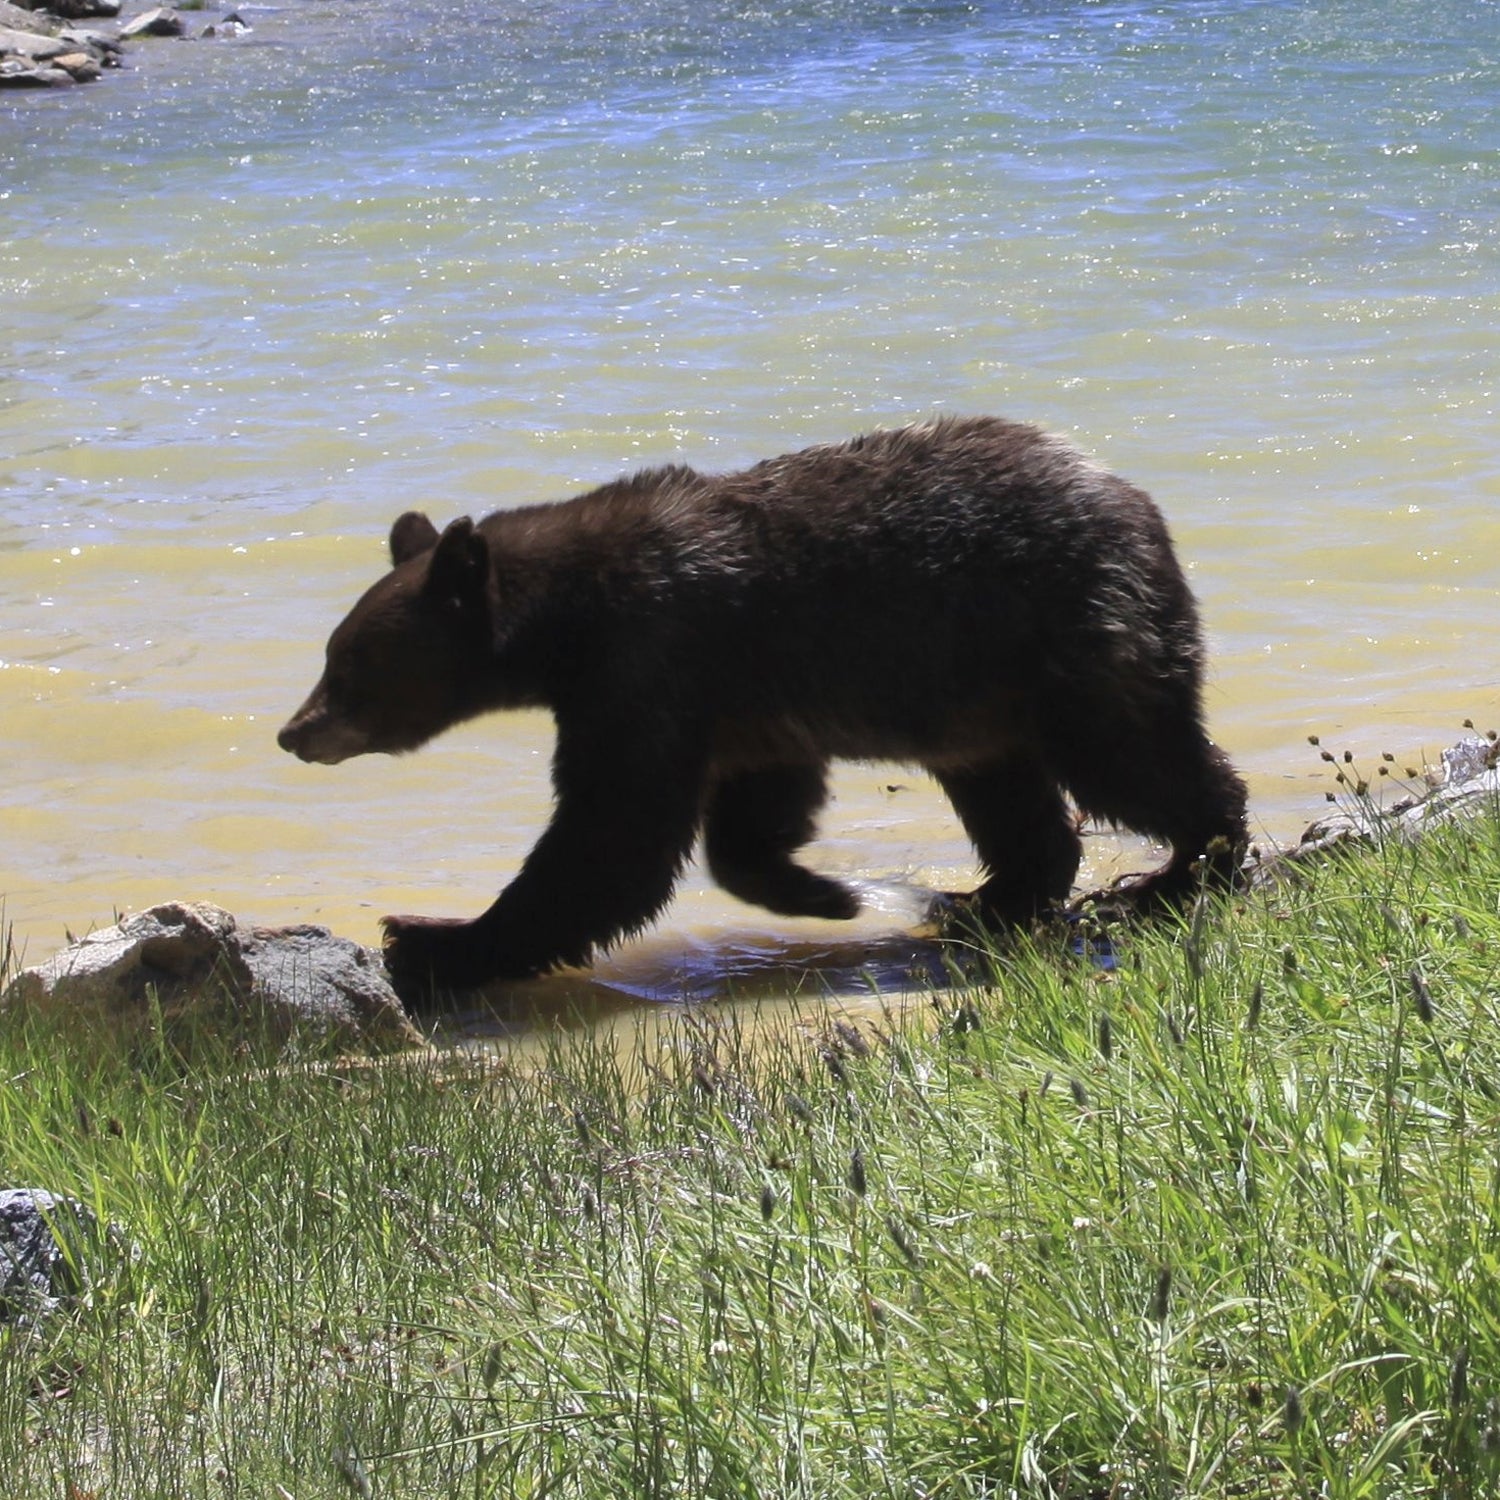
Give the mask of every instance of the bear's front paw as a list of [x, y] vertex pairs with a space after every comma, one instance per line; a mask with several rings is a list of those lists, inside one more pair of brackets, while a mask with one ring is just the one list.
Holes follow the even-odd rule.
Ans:
[[397, 991], [405, 998], [430, 999], [436, 992], [471, 989], [496, 976], [489, 952], [471, 921], [403, 915], [383, 917], [382, 957]]

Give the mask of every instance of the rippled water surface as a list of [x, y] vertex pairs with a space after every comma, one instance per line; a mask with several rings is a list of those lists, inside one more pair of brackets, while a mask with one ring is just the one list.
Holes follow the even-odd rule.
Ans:
[[[1499, 720], [1500, 514], [1494, 335], [1500, 304], [1500, 7], [1470, 3], [936, 3], [500, 0], [479, 15], [417, 0], [239, 6], [252, 28], [239, 38], [136, 45], [124, 70], [85, 90], [0, 98], [0, 716], [3, 915], [34, 958], [119, 908], [182, 895], [217, 900], [254, 921], [321, 920], [368, 941], [383, 910], [478, 911], [523, 855], [548, 812], [549, 723], [524, 715], [472, 724], [412, 759], [307, 768], [276, 750], [273, 732], [313, 682], [328, 629], [381, 567], [389, 520], [417, 502], [438, 518], [563, 495], [643, 464], [676, 459], [712, 469], [940, 411], [994, 411], [1051, 425], [1154, 492], [1171, 519], [1212, 631], [1214, 731], [1248, 772], [1261, 836], [1288, 839], [1320, 808], [1325, 781], [1306, 736], [1419, 765], [1474, 720]], [[702, 993], [752, 975], [887, 967], [917, 901], [908, 888], [970, 880], [969, 850], [932, 788], [896, 767], [843, 772], [817, 862], [880, 882], [850, 947], [818, 960], [839, 933], [734, 906], [695, 872], [657, 933], [600, 967], [601, 981], [630, 993]], [[1093, 840], [1091, 873], [1150, 856]]]

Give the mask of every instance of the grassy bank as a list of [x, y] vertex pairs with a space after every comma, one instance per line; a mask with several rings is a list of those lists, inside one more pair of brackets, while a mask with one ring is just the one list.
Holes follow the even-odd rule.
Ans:
[[1113, 971], [1049, 947], [989, 959], [982, 977], [937, 997], [913, 996], [871, 1031], [839, 1026], [815, 1005], [770, 1038], [719, 1006], [684, 1015], [672, 1045], [639, 1055], [561, 1036], [535, 1071], [457, 1059], [365, 1070], [182, 1068], [168, 1047], [134, 1055], [9, 1021], [0, 1042], [0, 1177], [72, 1193], [129, 1230], [134, 1253], [103, 1246], [93, 1291], [47, 1325], [0, 1334], [0, 1487], [11, 1496], [980, 1496], [1480, 1496], [1500, 1485], [1500, 915], [1500, 825], [1493, 819], [1328, 863], [1291, 888], [1199, 912], [1195, 923], [1132, 938]]

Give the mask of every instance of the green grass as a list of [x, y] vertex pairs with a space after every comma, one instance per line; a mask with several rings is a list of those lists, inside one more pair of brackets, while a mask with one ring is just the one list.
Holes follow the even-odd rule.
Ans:
[[981, 976], [858, 1031], [811, 1004], [767, 1034], [729, 1006], [685, 1012], [668, 1042], [609, 1047], [585, 1033], [561, 1034], [526, 1068], [454, 1056], [375, 1068], [209, 1066], [9, 1018], [0, 1023], [0, 1180], [72, 1193], [127, 1230], [131, 1244], [101, 1243], [92, 1290], [48, 1324], [0, 1333], [0, 1492], [7, 1496], [528, 1496], [532, 1497], [1485, 1496], [1500, 1484], [1500, 827], [1490, 816], [1424, 840], [1335, 858], [1275, 893], [1202, 908], [1193, 922], [1130, 936], [1112, 973], [1045, 944], [976, 961]]

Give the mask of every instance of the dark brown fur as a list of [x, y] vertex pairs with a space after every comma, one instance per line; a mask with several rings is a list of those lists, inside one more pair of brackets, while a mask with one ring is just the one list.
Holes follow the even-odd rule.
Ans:
[[386, 961], [407, 988], [456, 988], [577, 963], [650, 923], [665, 906], [701, 829], [709, 871], [729, 892], [783, 914], [849, 917], [859, 908], [854, 892], [792, 859], [813, 834], [832, 758], [890, 760], [926, 766], [945, 789], [976, 847], [986, 876], [974, 898], [985, 916], [1018, 921], [1068, 897], [1081, 851], [1067, 796], [1085, 813], [1169, 842], [1173, 858], [1141, 888], [1153, 898], [1178, 899], [1195, 887], [1197, 861], [1227, 880], [1245, 841], [1245, 787], [1203, 730], [1200, 696], [1203, 650], [1195, 605], [1151, 498], [1036, 428], [978, 417], [950, 419], [799, 452], [720, 478], [671, 467], [622, 480], [570, 501], [455, 521], [440, 536], [423, 515], [405, 514], [391, 532], [393, 565], [331, 636], [324, 677], [278, 739], [305, 760], [333, 762], [367, 751], [408, 752], [455, 723], [497, 708], [548, 707], [557, 721], [554, 818], [514, 880], [476, 920], [386, 918]]

